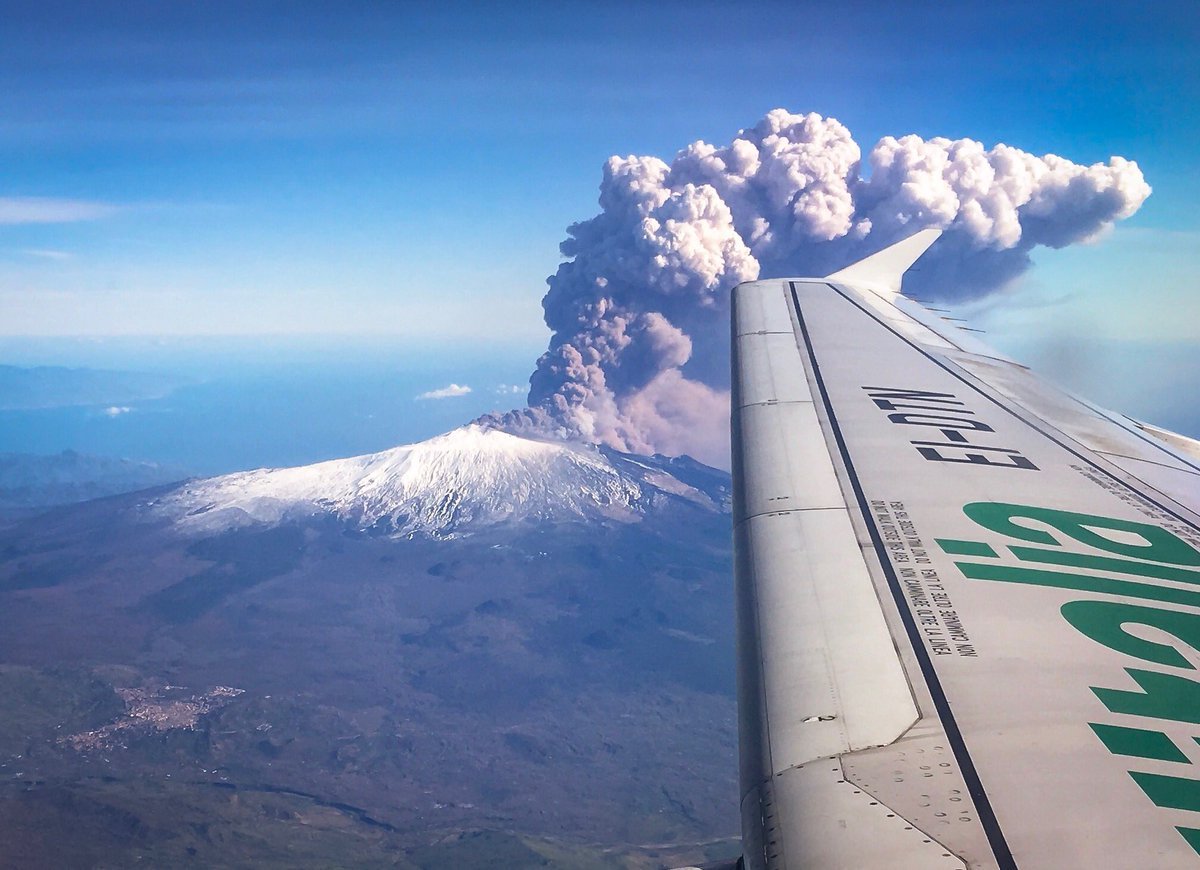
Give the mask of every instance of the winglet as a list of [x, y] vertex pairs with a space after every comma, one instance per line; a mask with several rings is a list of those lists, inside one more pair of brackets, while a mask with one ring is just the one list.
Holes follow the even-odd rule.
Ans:
[[827, 280], [860, 286], [879, 292], [890, 294], [899, 294], [903, 275], [925, 252], [941, 234], [941, 229], [929, 228], [920, 231], [828, 276]]

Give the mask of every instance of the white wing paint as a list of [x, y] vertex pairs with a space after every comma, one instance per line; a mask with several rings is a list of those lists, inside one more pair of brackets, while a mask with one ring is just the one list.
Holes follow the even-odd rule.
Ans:
[[734, 455], [743, 838], [747, 868], [1166, 868], [1200, 866], [1200, 651], [1200, 451], [1196, 442], [1100, 409], [1053, 387], [899, 292], [901, 275], [938, 236], [924, 231], [827, 278], [753, 281], [735, 289], [733, 312]]

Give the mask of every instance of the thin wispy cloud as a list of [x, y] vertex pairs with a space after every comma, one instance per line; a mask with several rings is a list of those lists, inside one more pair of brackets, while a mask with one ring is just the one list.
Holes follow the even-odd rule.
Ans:
[[472, 392], [471, 386], [452, 383], [445, 387], [429, 391], [421, 394], [416, 397], [419, 400], [430, 400], [451, 398], [466, 395]]
[[114, 418], [131, 412], [132, 408], [128, 406], [111, 406], [104, 409], [103, 413], [110, 418]]
[[36, 197], [0, 197], [0, 225], [69, 223], [96, 220], [114, 215], [121, 209], [116, 205], [97, 201]]
[[71, 252], [66, 251], [50, 249], [24, 249], [20, 252], [29, 257], [40, 259], [56, 261], [67, 261], [75, 258]]

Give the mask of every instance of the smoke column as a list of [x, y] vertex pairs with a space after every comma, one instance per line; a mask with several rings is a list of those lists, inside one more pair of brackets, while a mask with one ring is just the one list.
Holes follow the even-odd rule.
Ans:
[[835, 119], [776, 110], [720, 148], [698, 140], [678, 153], [670, 164], [656, 157], [612, 157], [606, 162], [600, 187], [600, 214], [570, 226], [560, 250], [565, 258], [549, 281], [542, 307], [553, 337], [531, 376], [528, 408], [486, 418], [493, 425], [587, 440], [638, 453], [688, 454], [721, 467], [728, 464], [728, 299], [733, 285], [760, 277], [827, 274], [920, 229], [938, 226], [946, 233], [906, 280], [905, 291], [920, 298], [967, 299], [994, 291], [1027, 269], [1035, 245], [1057, 248], [1093, 238], [1138, 209], [1151, 192], [1136, 164], [1119, 156], [1087, 167], [1054, 155], [1039, 157], [1000, 143], [989, 150], [976, 140], [885, 136], [864, 157], [847, 128]]

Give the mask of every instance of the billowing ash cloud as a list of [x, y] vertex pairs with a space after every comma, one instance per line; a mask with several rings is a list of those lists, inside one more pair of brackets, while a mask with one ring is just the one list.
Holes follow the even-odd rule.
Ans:
[[946, 232], [905, 283], [906, 293], [923, 298], [970, 298], [995, 290], [1027, 268], [1034, 246], [1060, 247], [1093, 238], [1138, 209], [1151, 191], [1136, 164], [1120, 157], [1086, 167], [1053, 155], [1038, 157], [1001, 143], [990, 149], [971, 139], [882, 138], [864, 158], [847, 128], [834, 119], [775, 110], [723, 147], [695, 141], [668, 163], [654, 157], [610, 157], [600, 186], [600, 214], [571, 226], [560, 250], [566, 259], [550, 279], [543, 305], [553, 336], [530, 381], [529, 408], [491, 419], [505, 428], [556, 432], [635, 452], [687, 453], [720, 465], [728, 464], [728, 290], [741, 281], [770, 276], [827, 274], [924, 227], [940, 227]]

